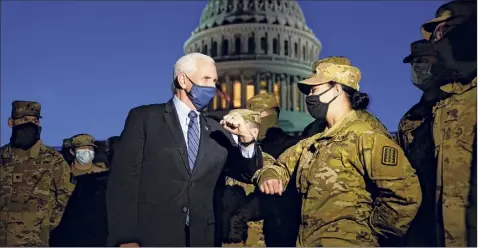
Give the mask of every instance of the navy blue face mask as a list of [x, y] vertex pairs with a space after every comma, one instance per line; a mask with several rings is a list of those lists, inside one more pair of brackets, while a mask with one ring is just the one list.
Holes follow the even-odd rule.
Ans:
[[215, 96], [216, 92], [216, 87], [212, 87], [202, 86], [198, 85], [191, 80], [187, 75], [185, 75], [192, 84], [192, 88], [191, 89], [187, 94], [189, 98], [198, 111], [202, 110], [203, 109], [208, 106], [211, 101]]

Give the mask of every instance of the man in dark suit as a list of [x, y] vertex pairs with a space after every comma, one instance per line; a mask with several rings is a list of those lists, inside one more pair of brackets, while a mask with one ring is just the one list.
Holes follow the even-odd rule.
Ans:
[[213, 246], [215, 238], [214, 192], [217, 183], [224, 183], [224, 175], [247, 182], [262, 165], [261, 153], [255, 143], [257, 132], [251, 132], [244, 123], [244, 119], [238, 114], [226, 115], [220, 123], [203, 116], [199, 111], [206, 107], [215, 95], [217, 74], [213, 59], [203, 54], [193, 53], [184, 56], [175, 64], [173, 81], [174, 97], [166, 103], [141, 106], [130, 110], [119, 142], [115, 148], [115, 153], [108, 186], [107, 203], [109, 226], [109, 244], [124, 246]]

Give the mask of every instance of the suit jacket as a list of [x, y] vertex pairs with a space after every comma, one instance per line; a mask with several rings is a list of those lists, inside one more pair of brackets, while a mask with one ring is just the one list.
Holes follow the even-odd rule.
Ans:
[[[201, 115], [199, 148], [194, 168], [191, 172], [188, 165], [187, 149], [173, 101], [163, 104], [156, 104], [141, 106], [130, 110], [119, 142], [116, 147], [107, 192], [107, 204], [109, 227], [109, 245], [116, 245], [133, 242], [145, 246], [186, 246], [186, 238], [191, 246], [214, 246], [215, 235], [214, 193], [216, 184], [224, 182], [223, 174], [243, 181], [250, 180], [256, 170], [262, 167], [261, 152], [256, 144], [255, 155], [249, 159], [243, 157], [238, 146], [234, 142], [231, 135], [221, 127], [219, 123]], [[189, 211], [189, 230], [190, 236], [186, 237], [185, 221]]]

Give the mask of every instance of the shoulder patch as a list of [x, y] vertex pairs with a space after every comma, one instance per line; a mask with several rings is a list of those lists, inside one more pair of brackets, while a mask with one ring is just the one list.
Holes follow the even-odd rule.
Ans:
[[396, 166], [398, 162], [398, 150], [395, 148], [388, 146], [384, 146], [382, 149], [382, 163], [383, 165], [392, 166]]

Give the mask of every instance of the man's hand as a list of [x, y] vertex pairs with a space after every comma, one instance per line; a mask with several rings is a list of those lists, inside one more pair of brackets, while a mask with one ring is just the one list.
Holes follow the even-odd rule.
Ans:
[[244, 143], [248, 143], [257, 138], [253, 136], [249, 129], [248, 129], [242, 116], [238, 114], [234, 113], [224, 116], [220, 123], [227, 131], [238, 136], [240, 142]]
[[269, 179], [265, 181], [260, 185], [260, 191], [264, 193], [265, 194], [271, 195], [275, 194], [282, 195], [283, 191], [283, 186], [281, 181], [277, 179]]
[[120, 247], [139, 247], [139, 244], [135, 243], [128, 243], [124, 244], [121, 244]]

